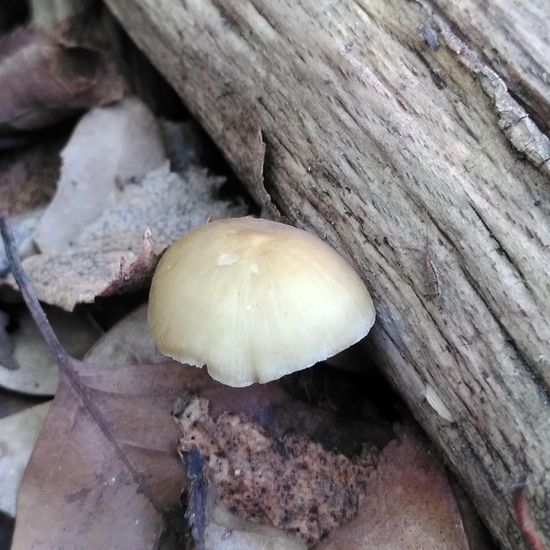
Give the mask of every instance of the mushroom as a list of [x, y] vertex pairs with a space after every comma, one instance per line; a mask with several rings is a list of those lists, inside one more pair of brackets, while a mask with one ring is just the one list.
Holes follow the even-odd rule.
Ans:
[[197, 228], [173, 244], [161, 258], [153, 278], [150, 292], [148, 317], [154, 338], [160, 352], [180, 362], [199, 367], [205, 366], [213, 378], [227, 385], [241, 387], [257, 382], [264, 383], [305, 368], [330, 357], [356, 343], [368, 333], [375, 320], [375, 311], [370, 295], [358, 274], [334, 249], [314, 235], [285, 224], [249, 217], [218, 220]]

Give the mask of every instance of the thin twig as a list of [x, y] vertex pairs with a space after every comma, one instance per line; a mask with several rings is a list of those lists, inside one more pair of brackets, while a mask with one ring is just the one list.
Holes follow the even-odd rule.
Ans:
[[530, 517], [527, 504], [527, 478], [523, 477], [515, 484], [512, 490], [512, 499], [517, 522], [527, 544], [531, 550], [545, 550], [543, 543]]
[[192, 447], [187, 456], [187, 475], [189, 483], [188, 498], [188, 505], [186, 515], [195, 544], [196, 550], [205, 550], [205, 533], [207, 521], [208, 493], [209, 489], [204, 470], [204, 459], [197, 447]]
[[29, 310], [48, 347], [56, 359], [61, 369], [65, 368], [69, 360], [69, 356], [63, 347], [53, 330], [23, 270], [21, 262], [18, 255], [15, 240], [8, 215], [5, 212], [0, 214], [0, 230], [5, 247], [6, 255], [8, 259], [12, 273], [17, 283]]

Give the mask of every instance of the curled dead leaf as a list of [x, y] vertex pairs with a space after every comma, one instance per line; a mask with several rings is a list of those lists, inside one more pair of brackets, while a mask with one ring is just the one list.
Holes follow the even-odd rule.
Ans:
[[[187, 231], [203, 223], [211, 216], [215, 218], [244, 215], [247, 208], [243, 205], [215, 199], [224, 178], [209, 176], [206, 170], [194, 167], [179, 175], [170, 171], [166, 164], [148, 173], [143, 179], [127, 185], [119, 194], [117, 203], [108, 207], [98, 219], [86, 227], [65, 251], [58, 254], [40, 254], [25, 258], [24, 266], [40, 300], [70, 311], [79, 303], [93, 302], [96, 297], [135, 289], [146, 285], [150, 279], [159, 256], [168, 245]], [[143, 235], [148, 227], [150, 231], [144, 242]], [[14, 281], [10, 277], [11, 284], [15, 287]]]
[[64, 44], [63, 41], [34, 28], [20, 28], [0, 39], [0, 135], [5, 136], [18, 131], [34, 130], [51, 124], [65, 117], [94, 106], [103, 105], [120, 99], [124, 93], [125, 85], [114, 64], [102, 51], [88, 47]]
[[155, 252], [151, 230], [148, 228], [144, 231], [142, 249], [133, 262], [128, 263], [125, 257], [121, 258], [119, 270], [107, 288], [102, 291], [101, 296], [108, 296], [128, 291], [145, 287], [152, 277], [157, 264], [159, 257]]

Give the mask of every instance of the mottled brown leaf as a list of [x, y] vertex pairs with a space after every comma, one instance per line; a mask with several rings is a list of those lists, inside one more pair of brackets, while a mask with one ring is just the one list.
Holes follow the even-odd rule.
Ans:
[[374, 465], [373, 455], [366, 454], [353, 460], [338, 452], [327, 451], [320, 445], [299, 434], [290, 434], [283, 438], [275, 437], [243, 415], [225, 412], [216, 419], [211, 418], [208, 400], [191, 397], [177, 418], [183, 435], [180, 441], [180, 451], [184, 453], [196, 448], [207, 457], [208, 470], [219, 499], [232, 513], [243, 519], [273, 526], [300, 537], [309, 543], [319, 542], [335, 527], [346, 523], [356, 515], [361, 499], [365, 496], [367, 475]]

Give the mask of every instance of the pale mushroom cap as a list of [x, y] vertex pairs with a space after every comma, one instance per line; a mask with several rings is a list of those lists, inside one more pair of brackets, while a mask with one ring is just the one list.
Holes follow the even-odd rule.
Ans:
[[247, 217], [214, 221], [191, 232], [170, 247], [160, 261], [153, 279], [149, 301], [149, 323], [159, 350], [164, 354], [180, 362], [200, 367], [205, 365], [213, 378], [228, 385], [240, 387], [257, 382], [268, 382], [295, 371], [306, 368], [347, 348], [361, 339], [368, 333], [375, 320], [375, 310], [370, 296], [360, 277], [340, 255], [316, 236], [290, 226], [266, 220]]

